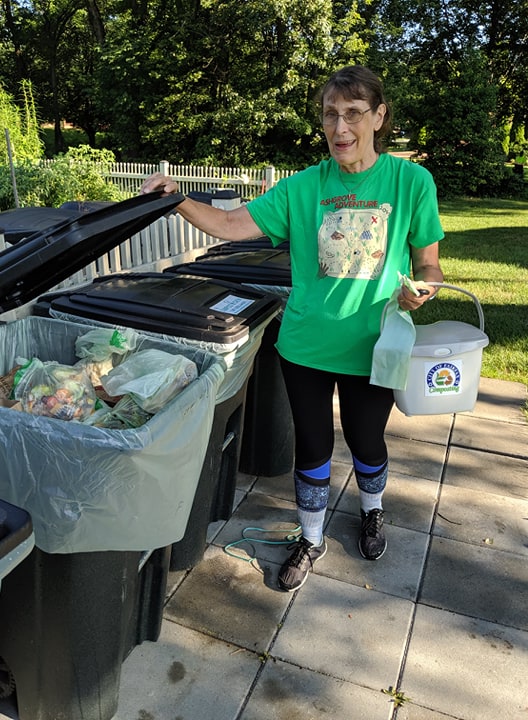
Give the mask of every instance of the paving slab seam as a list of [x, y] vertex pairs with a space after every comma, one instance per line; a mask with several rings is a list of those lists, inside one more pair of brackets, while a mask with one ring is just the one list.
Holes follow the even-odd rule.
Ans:
[[[244, 699], [241, 704], [239, 711], [234, 720], [242, 720], [243, 714], [266, 666], [270, 661], [274, 662], [279, 660], [289, 665], [303, 669], [303, 666], [298, 665], [273, 654], [273, 647], [286, 619], [298, 596], [302, 588], [292, 594], [291, 600], [286, 607], [282, 615], [275, 631], [269, 643], [266, 651], [262, 655], [257, 655], [261, 661], [261, 665], [258, 670]], [[334, 677], [329, 675], [328, 677]]]
[[408, 711], [408, 706], [415, 708], [422, 709], [429, 713], [434, 713], [435, 718], [446, 718], [446, 720], [467, 720], [459, 715], [453, 715], [449, 713], [446, 713], [440, 710], [432, 708], [411, 701], [405, 706], [400, 707], [396, 706], [394, 708], [393, 713], [389, 720], [398, 720], [398, 716], [400, 712], [404, 713], [406, 717], [402, 716], [402, 720], [407, 720], [409, 716]]
[[455, 442], [450, 443], [450, 447], [481, 452], [494, 456], [517, 459], [522, 460], [528, 460], [528, 452], [520, 454], [514, 451], [506, 452], [499, 450], [494, 450], [486, 448], [481, 447], [477, 447], [461, 442]]
[[[440, 477], [438, 483], [438, 490], [427, 534], [428, 538], [426, 547], [417, 585], [416, 596], [416, 600], [412, 601], [412, 612], [409, 622], [409, 626], [399, 666], [398, 676], [396, 681], [395, 690], [400, 690], [404, 675], [411, 641], [416, 620], [417, 609], [420, 603], [420, 596], [423, 587], [427, 565], [431, 549], [433, 538], [433, 531], [438, 512], [439, 505], [444, 481], [446, 474], [450, 451], [450, 444], [454, 430], [454, 417], [453, 417], [445, 443], [446, 447]], [[395, 705], [389, 720], [396, 720], [398, 713], [398, 707]]]
[[[458, 610], [450, 610], [440, 605], [436, 605], [430, 602], [425, 602], [418, 600], [415, 604], [416, 608], [420, 606], [429, 608], [443, 612], [449, 613], [451, 615], [474, 620], [482, 623], [483, 619], [481, 615], [473, 615], [469, 613]], [[523, 633], [527, 632], [525, 628], [514, 624], [505, 624], [496, 620], [490, 620], [488, 619], [484, 621], [498, 628], [506, 630], [518, 630]]]
[[[397, 439], [408, 440], [425, 445], [446, 446], [446, 440], [437, 440], [433, 438], [422, 438], [414, 436], [410, 437], [405, 435], [387, 431], [385, 434], [386, 439], [388, 437]], [[450, 436], [452, 431], [452, 425], [449, 430]], [[390, 462], [390, 456], [389, 459]]]

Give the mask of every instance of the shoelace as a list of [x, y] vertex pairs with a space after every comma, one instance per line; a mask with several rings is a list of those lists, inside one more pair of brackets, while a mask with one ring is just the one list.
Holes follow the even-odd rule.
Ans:
[[307, 542], [304, 538], [299, 539], [301, 540], [295, 542], [290, 545], [288, 549], [296, 548], [288, 563], [289, 565], [297, 568], [301, 566], [304, 561], [305, 557], [307, 557], [309, 561], [311, 566], [313, 567], [313, 563], [309, 551], [311, 549], [312, 545]]
[[376, 537], [381, 531], [383, 523], [383, 513], [371, 511], [367, 516], [365, 523], [364, 532], [370, 537]]

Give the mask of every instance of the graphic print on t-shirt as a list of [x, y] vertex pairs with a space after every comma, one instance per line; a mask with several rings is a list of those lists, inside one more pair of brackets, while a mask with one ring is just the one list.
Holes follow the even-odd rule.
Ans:
[[360, 208], [343, 208], [325, 214], [318, 233], [318, 248], [320, 275], [343, 278], [375, 279], [380, 276], [385, 262], [388, 230], [387, 221], [392, 209], [387, 202], [378, 207]]

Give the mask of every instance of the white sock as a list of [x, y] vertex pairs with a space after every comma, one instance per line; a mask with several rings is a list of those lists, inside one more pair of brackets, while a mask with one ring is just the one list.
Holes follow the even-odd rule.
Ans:
[[315, 546], [320, 546], [323, 541], [323, 531], [326, 509], [314, 512], [309, 512], [298, 508], [297, 510], [299, 523], [300, 523], [303, 537]]
[[369, 493], [364, 491], [360, 489], [359, 492], [360, 506], [363, 511], [367, 513], [374, 509], [382, 509], [382, 503], [383, 491], [378, 493]]

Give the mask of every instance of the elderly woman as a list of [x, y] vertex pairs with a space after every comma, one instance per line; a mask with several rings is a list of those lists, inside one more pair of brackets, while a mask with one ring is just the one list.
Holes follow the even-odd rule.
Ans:
[[[275, 245], [290, 240], [292, 288], [283, 317], [277, 345], [294, 421], [296, 442], [294, 476], [297, 511], [302, 533], [279, 573], [278, 586], [289, 593], [303, 586], [315, 562], [327, 553], [323, 530], [329, 494], [334, 437], [333, 396], [337, 387], [342, 430], [352, 458], [359, 495], [361, 518], [358, 549], [366, 560], [377, 560], [386, 552], [382, 498], [387, 483], [388, 465], [385, 429], [393, 404], [393, 390], [370, 383], [373, 348], [379, 336], [381, 311], [399, 283], [398, 272], [412, 275], [421, 293], [418, 297], [403, 286], [397, 299], [404, 310], [414, 310], [434, 295], [435, 287], [427, 283], [443, 281], [438, 255], [438, 242], [443, 238], [433, 177], [417, 164], [383, 153], [381, 141], [390, 128], [390, 114], [381, 83], [374, 73], [362, 66], [340, 68], [328, 80], [320, 92], [320, 118], [331, 157], [280, 181], [274, 188], [243, 206], [227, 212], [184, 198], [177, 211], [193, 225], [221, 239], [238, 240], [267, 235]], [[146, 180], [141, 192], [162, 189], [166, 192], [177, 192], [177, 184], [157, 173]]]

